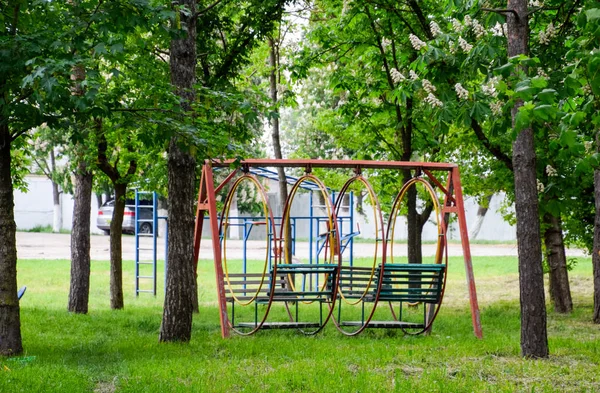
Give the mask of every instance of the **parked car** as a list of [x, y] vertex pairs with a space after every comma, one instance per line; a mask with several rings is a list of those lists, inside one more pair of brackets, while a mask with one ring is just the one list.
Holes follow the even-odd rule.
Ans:
[[[115, 200], [109, 200], [100, 207], [97, 217], [97, 227], [103, 231], [107, 236], [110, 232], [110, 226], [113, 214]], [[122, 228], [123, 232], [133, 234], [135, 230], [135, 201], [127, 198], [124, 212]], [[139, 204], [140, 220], [153, 220], [153, 210], [152, 201], [140, 200]], [[144, 234], [153, 234], [153, 226], [151, 221], [143, 221], [139, 223], [138, 232]]]

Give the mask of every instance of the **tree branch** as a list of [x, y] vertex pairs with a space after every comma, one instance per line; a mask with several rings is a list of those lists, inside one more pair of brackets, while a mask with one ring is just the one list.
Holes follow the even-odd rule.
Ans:
[[512, 160], [509, 156], [502, 151], [500, 147], [492, 143], [487, 137], [482, 130], [481, 126], [475, 119], [471, 119], [471, 127], [478, 139], [483, 145], [491, 154], [505, 165], [511, 172], [515, 170], [513, 168]]
[[194, 16], [194, 18], [196, 18], [204, 14], [212, 9], [221, 3], [224, 0], [217, 0], [212, 4], [208, 6], [202, 10], [197, 12]]
[[98, 166], [110, 179], [115, 184], [120, 177], [119, 174], [115, 167], [111, 166], [108, 160], [106, 153], [108, 145], [105, 134], [102, 129], [102, 120], [98, 118], [94, 118], [95, 125], [94, 129], [98, 137], [98, 151], [97, 158]]
[[520, 18], [519, 17], [518, 13], [514, 10], [510, 9], [497, 9], [485, 8], [481, 8], [482, 11], [492, 12], [502, 14], [510, 13], [514, 14], [516, 18]]

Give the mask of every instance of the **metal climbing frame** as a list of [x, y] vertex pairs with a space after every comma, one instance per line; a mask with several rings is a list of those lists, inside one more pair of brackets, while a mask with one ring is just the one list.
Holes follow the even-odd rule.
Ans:
[[[447, 230], [450, 214], [456, 214], [460, 233], [469, 295], [473, 329], [476, 337], [482, 338], [482, 332], [467, 229], [462, 191], [458, 166], [454, 164], [439, 163], [385, 161], [323, 160], [293, 160], [250, 159], [239, 162], [241, 170], [246, 173], [253, 167], [287, 167], [304, 168], [307, 174], [311, 173], [313, 168], [344, 168], [353, 169], [358, 174], [365, 169], [410, 170], [427, 177], [444, 195], [444, 200], [440, 209], [443, 234]], [[218, 235], [220, 232], [218, 214], [216, 204], [216, 194], [234, 179], [239, 173], [238, 169], [233, 170], [222, 183], [214, 185], [213, 168], [230, 167], [235, 164], [232, 160], [219, 162], [206, 161], [203, 167], [198, 198], [194, 244], [194, 255], [196, 267], [199, 255], [204, 217], [208, 212], [212, 239], [220, 315], [221, 331], [223, 337], [229, 337], [231, 324], [228, 320], [227, 302], [224, 279], [221, 242]], [[334, 239], [329, 246], [337, 249], [332, 253], [339, 255], [339, 244]], [[438, 249], [446, 247], [444, 235], [438, 243]], [[273, 239], [278, 249], [283, 236]], [[272, 289], [268, 299], [268, 308], [274, 298]], [[332, 284], [333, 291], [337, 293], [337, 281]], [[331, 222], [337, 232], [337, 220]], [[445, 182], [439, 173], [447, 176]], [[381, 293], [381, 284], [378, 284], [379, 288], [377, 293]], [[287, 202], [284, 211], [290, 209]], [[285, 265], [284, 269], [289, 269], [293, 266]], [[287, 270], [279, 275], [288, 274]], [[275, 280], [278, 274], [273, 274]]]
[[[167, 223], [167, 217], [162, 216], [158, 216], [158, 196], [157, 192], [141, 191], [135, 189], [135, 254], [134, 258], [135, 264], [135, 293], [137, 297], [141, 293], [152, 293], [155, 297], [157, 293], [157, 256], [158, 224], [159, 220], [164, 219]], [[166, 287], [166, 279], [168, 239], [168, 223], [165, 227], [165, 289]], [[152, 205], [144, 205], [140, 203], [142, 195], [152, 195]], [[141, 260], [140, 251], [151, 251], [152, 261]], [[151, 218], [141, 218], [149, 216], [146, 214], [142, 214], [142, 209], [152, 210]], [[146, 244], [142, 244], [142, 238], [151, 238], [151, 245]], [[146, 230], [140, 231], [143, 226], [151, 224], [150, 233]], [[150, 285], [140, 285], [144, 282], [150, 281]], [[144, 266], [149, 266], [149, 268], [144, 268]]]

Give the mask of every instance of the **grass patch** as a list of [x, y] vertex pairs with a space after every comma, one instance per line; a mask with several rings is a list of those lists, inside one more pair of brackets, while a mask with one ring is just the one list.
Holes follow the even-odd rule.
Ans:
[[[42, 233], [54, 233], [51, 225], [41, 226], [43, 225], [37, 225], [32, 228], [28, 229], [19, 229], [17, 230], [21, 232]], [[72, 230], [65, 229], [61, 229], [59, 233], [66, 234], [70, 234]]]
[[93, 260], [89, 315], [71, 315], [66, 310], [69, 282], [69, 260], [22, 260], [18, 262], [19, 284], [29, 286], [21, 304], [22, 326], [25, 354], [19, 358], [0, 359], [0, 392], [257, 392], [359, 392], [366, 391], [399, 392], [583, 392], [600, 390], [600, 328], [590, 322], [592, 310], [591, 260], [583, 258], [570, 274], [576, 310], [572, 315], [564, 316], [549, 312], [548, 327], [551, 356], [549, 360], [535, 361], [521, 359], [519, 345], [518, 271], [516, 258], [476, 257], [474, 263], [485, 339], [480, 341], [473, 337], [465, 283], [464, 267], [459, 257], [450, 259], [447, 296], [431, 336], [405, 337], [399, 331], [373, 330], [354, 338], [343, 337], [331, 324], [317, 337], [305, 337], [293, 331], [265, 331], [251, 337], [220, 338], [212, 261], [201, 261], [199, 265], [200, 289], [200, 313], [194, 317], [192, 341], [188, 344], [158, 344], [158, 334], [162, 313], [164, 276], [159, 277], [159, 296], [133, 296], [133, 261], [124, 263], [125, 311], [109, 310], [108, 287], [109, 263]]

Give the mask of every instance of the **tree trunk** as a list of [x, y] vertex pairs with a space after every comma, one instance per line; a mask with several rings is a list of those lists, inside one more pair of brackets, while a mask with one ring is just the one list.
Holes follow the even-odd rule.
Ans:
[[[52, 187], [53, 193], [53, 232], [59, 233], [62, 228], [62, 210], [61, 206], [59, 185], [51, 178]], [[50, 152], [51, 166], [51, 175], [54, 176], [56, 172], [56, 166], [54, 150], [52, 149]]]
[[13, 188], [11, 173], [11, 137], [6, 118], [0, 120], [0, 356], [7, 356], [20, 355], [23, 351], [20, 324], [20, 310], [17, 292], [17, 271], [16, 226], [14, 218], [14, 211]]
[[113, 214], [110, 226], [110, 301], [111, 309], [122, 309], [124, 306], [122, 278], [122, 228], [125, 205], [126, 190], [127, 184], [115, 183], [115, 201], [113, 210]]
[[[273, 38], [269, 38], [270, 52], [269, 61], [270, 59], [270, 92], [272, 103], [274, 107], [273, 112], [277, 113], [277, 116], [271, 119], [272, 133], [272, 137], [275, 159], [283, 159], [280, 138], [280, 131], [279, 114], [277, 86], [278, 82], [278, 67], [279, 55], [278, 46]], [[288, 196], [288, 192], [286, 175], [283, 167], [277, 167], [279, 183], [279, 191], [280, 205], [283, 213], [283, 207], [287, 200]], [[284, 253], [291, 258], [292, 252], [292, 242], [287, 242], [287, 248]], [[286, 233], [291, 233], [291, 222], [287, 223]], [[283, 218], [281, 222], [283, 225]]]
[[[168, 210], [169, 224], [167, 284], [163, 314], [159, 337], [159, 341], [189, 341], [191, 337], [192, 320], [194, 307], [194, 299], [197, 295], [193, 256], [195, 174], [196, 164], [194, 157], [180, 146], [181, 141], [177, 137], [173, 137], [170, 142], [168, 153], [168, 189], [169, 197]], [[189, 111], [191, 107], [190, 103], [194, 98], [193, 88], [196, 78], [195, 72], [196, 64], [196, 0], [179, 0], [172, 4], [186, 6], [187, 11], [179, 14], [182, 28], [186, 28], [187, 34], [171, 41], [170, 60], [171, 82], [181, 99], [181, 106], [184, 111]]]
[[168, 166], [168, 174], [169, 182], [168, 186], [169, 196], [168, 212], [169, 222], [168, 255], [167, 287], [159, 341], [189, 341], [191, 337], [191, 331], [193, 308], [193, 298], [196, 291], [194, 280], [193, 247], [194, 221], [194, 211], [193, 206], [195, 183], [195, 161], [193, 157], [178, 146], [175, 140], [172, 140], [169, 147]]
[[[517, 224], [521, 315], [521, 352], [524, 357], [538, 358], [547, 357], [549, 353], [547, 339], [545, 299], [542, 264], [541, 235], [540, 231], [536, 174], [535, 159], [534, 134], [532, 127], [520, 131], [513, 145], [513, 163], [515, 178], [515, 205]], [[527, 9], [528, 5], [526, 0], [509, 0], [507, 8], [515, 11], [519, 17], [512, 13], [507, 13], [508, 33], [508, 56], [512, 57], [521, 54], [528, 54], [528, 39], [529, 35]], [[524, 104], [519, 100], [512, 109], [513, 128], [519, 108]]]
[[[595, 210], [594, 233], [592, 258], [594, 285], [593, 283], [594, 293], [594, 301], [593, 320], [595, 324], [600, 324], [600, 170], [596, 169], [594, 172], [594, 188]], [[597, 132], [596, 139], [596, 149], [600, 154], [600, 131]]]
[[469, 240], [475, 240], [480, 232], [484, 219], [489, 209], [489, 205], [493, 196], [494, 195], [489, 195], [485, 197], [486, 205], [479, 205], [477, 213], [477, 218], [472, 230], [469, 235]]
[[559, 313], [570, 313], [573, 307], [568, 276], [567, 265], [561, 219], [548, 213], [545, 213], [543, 218], [546, 226], [544, 237], [547, 258], [549, 269], [549, 291], [551, 300], [554, 305], [554, 310]]
[[[270, 74], [270, 92], [272, 103], [275, 108], [273, 112], [277, 113], [277, 116], [271, 119], [272, 133], [272, 138], [274, 150], [274, 155], [276, 159], [283, 159], [280, 138], [280, 125], [279, 121], [278, 94], [277, 89], [278, 79], [278, 61], [279, 53], [277, 45], [273, 38], [269, 38], [270, 52], [270, 65], [271, 69]], [[279, 195], [283, 205], [287, 199], [288, 193], [286, 177], [283, 167], [277, 168], [279, 180]]]
[[79, 162], [77, 170], [74, 175], [75, 181], [75, 187], [73, 215], [71, 238], [71, 268], [70, 287], [68, 309], [71, 312], [85, 314], [88, 312], [88, 306], [90, 282], [90, 218], [92, 185], [93, 175], [88, 169], [86, 164], [83, 160]]

